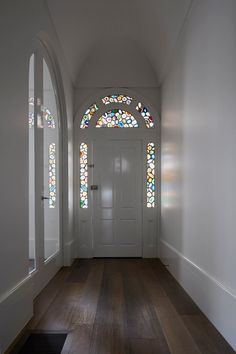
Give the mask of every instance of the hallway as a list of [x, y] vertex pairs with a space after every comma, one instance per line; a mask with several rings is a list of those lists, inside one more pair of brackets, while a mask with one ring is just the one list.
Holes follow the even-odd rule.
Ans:
[[[236, 236], [235, 178], [236, 174], [236, 0], [20, 0], [0, 0], [0, 146], [0, 354], [4, 354], [25, 328], [42, 331], [68, 331], [63, 353], [77, 353], [77, 347], [84, 354], [189, 354], [193, 353], [216, 354], [232, 353], [236, 348]], [[41, 338], [60, 338], [60, 347], [66, 335], [41, 334]]]
[[35, 301], [35, 314], [28, 326], [28, 330], [69, 332], [63, 348], [62, 354], [173, 354], [230, 354], [234, 352], [223, 338], [164, 267], [159, 260], [123, 259], [95, 259], [91, 260], [76, 260], [72, 267], [62, 269], [52, 280]]

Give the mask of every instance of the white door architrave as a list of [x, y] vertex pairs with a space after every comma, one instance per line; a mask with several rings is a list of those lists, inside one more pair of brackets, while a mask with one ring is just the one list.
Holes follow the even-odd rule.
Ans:
[[[136, 257], [153, 258], [157, 257], [157, 240], [159, 227], [160, 179], [159, 159], [160, 131], [159, 117], [152, 108], [150, 104], [146, 104], [145, 99], [138, 97], [135, 93], [125, 89], [115, 89], [111, 90], [105, 90], [85, 104], [76, 115], [74, 134], [75, 149], [74, 154], [74, 180], [75, 192], [74, 196], [75, 216], [75, 229], [77, 245], [77, 257], [82, 258], [105, 257]], [[139, 124], [139, 128], [96, 128], [96, 122], [101, 115], [110, 110], [118, 108], [130, 112]], [[151, 142], [155, 143], [156, 151], [155, 176], [156, 199], [154, 208], [147, 208], [147, 144]], [[83, 142], [88, 146], [88, 208], [80, 208], [80, 146]], [[123, 103], [112, 103], [108, 105], [101, 104], [101, 98], [107, 95], [116, 93], [129, 95], [133, 100], [129, 106]], [[149, 109], [154, 119], [155, 128], [146, 128], [145, 121], [136, 109], [136, 104], [141, 101]], [[99, 109], [94, 114], [90, 121], [89, 127], [85, 129], [80, 128], [81, 120], [85, 111], [92, 103], [96, 103]], [[132, 165], [132, 170], [124, 178], [120, 178], [125, 172], [124, 164], [127, 159], [129, 169]], [[133, 194], [131, 186], [134, 178], [133, 185], [137, 192]], [[98, 189], [90, 190], [93, 185]], [[121, 165], [123, 160], [123, 170]], [[127, 198], [125, 198], [125, 189]]]

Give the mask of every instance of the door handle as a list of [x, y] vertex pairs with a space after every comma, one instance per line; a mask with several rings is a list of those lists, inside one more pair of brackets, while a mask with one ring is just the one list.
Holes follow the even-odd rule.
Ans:
[[98, 190], [98, 185], [91, 185], [90, 189], [93, 191], [96, 190]]
[[42, 195], [41, 200], [49, 200], [51, 198], [43, 196]]

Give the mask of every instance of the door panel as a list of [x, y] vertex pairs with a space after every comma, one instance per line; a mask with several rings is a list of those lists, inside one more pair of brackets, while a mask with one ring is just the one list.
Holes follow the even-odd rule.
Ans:
[[93, 216], [94, 254], [97, 257], [134, 257], [141, 256], [141, 216], [142, 183], [141, 164], [142, 159], [141, 150], [141, 143], [138, 141], [122, 141], [110, 140], [102, 142], [94, 142], [94, 184], [98, 185], [98, 190], [92, 191], [92, 197], [94, 205]]
[[58, 127], [57, 106], [55, 93], [49, 69], [45, 60], [43, 60], [43, 100], [44, 134], [43, 139], [44, 161], [44, 196], [49, 199], [44, 199], [44, 259], [46, 260], [60, 250], [60, 246], [59, 237], [60, 233], [59, 226], [59, 196], [58, 159]]
[[119, 240], [120, 244], [125, 245], [135, 245], [136, 243], [136, 235], [137, 237], [136, 231], [137, 227], [136, 222], [136, 220], [120, 220], [119, 225]]

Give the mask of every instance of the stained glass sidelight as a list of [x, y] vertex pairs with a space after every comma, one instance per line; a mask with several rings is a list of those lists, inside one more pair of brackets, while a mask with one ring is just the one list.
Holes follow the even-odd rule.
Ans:
[[123, 110], [117, 109], [113, 109], [103, 114], [98, 120], [96, 124], [96, 128], [124, 128], [130, 127], [132, 128], [136, 128], [139, 126], [138, 123], [134, 117], [128, 112]]
[[87, 144], [83, 143], [81, 143], [80, 146], [80, 207], [83, 208], [88, 208], [88, 149]]
[[141, 102], [139, 102], [136, 107], [136, 110], [141, 114], [145, 121], [146, 127], [149, 128], [153, 128], [154, 126], [154, 122], [152, 116], [151, 116], [149, 111], [148, 110], [145, 106], [143, 106]]
[[155, 144], [151, 142], [152, 143], [148, 143], [147, 148], [147, 207], [150, 208], [154, 208], [155, 206]]
[[103, 98], [102, 101], [105, 105], [107, 105], [113, 103], [124, 103], [128, 105], [130, 105], [132, 101], [132, 98], [126, 95], [120, 94], [116, 94], [112, 95], [109, 95]]
[[93, 104], [88, 108], [84, 114], [82, 119], [81, 121], [80, 128], [85, 129], [83, 128], [88, 128], [90, 121], [92, 117], [96, 112], [99, 108], [95, 102], [94, 104]]
[[55, 208], [56, 200], [56, 145], [55, 143], [51, 143], [49, 146], [49, 163], [48, 161], [49, 167], [49, 208]]

